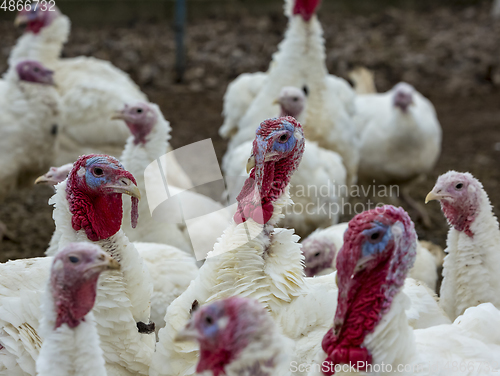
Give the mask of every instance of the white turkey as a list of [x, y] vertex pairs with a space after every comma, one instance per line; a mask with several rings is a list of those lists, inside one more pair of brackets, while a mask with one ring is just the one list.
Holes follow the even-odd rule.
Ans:
[[[157, 104], [140, 102], [125, 105], [123, 109], [116, 113], [113, 117], [124, 121], [131, 133], [128, 139], [123, 153], [120, 160], [127, 169], [136, 177], [138, 186], [142, 195], [142, 199], [139, 205], [139, 215], [141, 219], [133, 230], [132, 228], [129, 215], [125, 216], [123, 228], [128, 237], [132, 241], [138, 241], [168, 244], [181, 249], [186, 252], [191, 252], [191, 246], [188, 240], [184, 235], [179, 225], [175, 223], [163, 223], [153, 219], [148, 202], [148, 195], [146, 191], [145, 170], [151, 163], [165, 155], [169, 149], [170, 129], [169, 122], [165, 120]], [[192, 183], [177, 162], [174, 157], [168, 159], [165, 174], [168, 186], [172, 185], [188, 189], [192, 187]], [[127, 215], [130, 211], [130, 206], [125, 203], [125, 211]], [[162, 183], [161, 188], [165, 189]]]
[[286, 86], [306, 87], [308, 91], [308, 104], [303, 122], [305, 134], [308, 139], [318, 142], [319, 146], [340, 154], [347, 171], [347, 182], [350, 187], [356, 180], [359, 155], [356, 136], [351, 117], [354, 113], [354, 92], [345, 80], [328, 74], [325, 62], [325, 51], [322, 27], [315, 13], [319, 0], [295, 0], [291, 9], [288, 27], [284, 38], [273, 57], [265, 82], [238, 123], [238, 128], [228, 145], [229, 151], [246, 141], [252, 141], [257, 126], [263, 118], [271, 118], [278, 113], [279, 109], [273, 102], [278, 96], [281, 89]]
[[[404, 210], [386, 206], [359, 214], [351, 221], [345, 235], [345, 243], [337, 258], [338, 300], [333, 326], [322, 339], [322, 350], [316, 358], [316, 366], [311, 367], [310, 375], [334, 375], [356, 374], [441, 376], [456, 375], [483, 375], [500, 371], [500, 311], [489, 302], [469, 309], [452, 323], [416, 330], [411, 328], [405, 311], [410, 303], [408, 298], [402, 289], [407, 275], [415, 260], [416, 254], [416, 235], [413, 223]], [[469, 366], [460, 368], [461, 363]]]
[[290, 374], [290, 368], [289, 355], [291, 351], [290, 341], [280, 334], [274, 322], [269, 314], [260, 303], [252, 299], [237, 297], [231, 297], [205, 305], [194, 312], [188, 324], [176, 337], [176, 341], [198, 341], [201, 355], [196, 368], [197, 373], [207, 372], [212, 375], [218, 375], [223, 374], [228, 376], [255, 375], [262, 375], [284, 376]]
[[[196, 276], [198, 269], [195, 259], [182, 250], [166, 244], [149, 242], [143, 242], [139, 237], [139, 241], [134, 241], [133, 244], [150, 273], [153, 284], [153, 291], [151, 297], [151, 321], [155, 323], [155, 333], [164, 326], [164, 318], [166, 310], [169, 304], [185, 290], [189, 284]], [[55, 185], [65, 180], [72, 167], [72, 163], [58, 168], [52, 167], [45, 175], [41, 176], [37, 179], [38, 184]], [[46, 255], [51, 256], [58, 253], [59, 243], [62, 232], [56, 229], [51, 239], [49, 247], [46, 252]], [[150, 215], [148, 211], [141, 213], [141, 207], [139, 203], [139, 217], [136, 229], [132, 228], [130, 221], [124, 220], [128, 225], [129, 231], [132, 235], [135, 230], [139, 230], [143, 221], [142, 214]], [[123, 202], [125, 207], [124, 212], [126, 216], [131, 216], [131, 209], [127, 202]], [[139, 188], [141, 185], [141, 174], [136, 182]]]
[[[227, 228], [202, 267], [197, 277], [183, 294], [168, 307], [165, 319], [166, 325], [159, 333], [159, 338], [150, 371], [151, 376], [164, 375], [194, 375], [198, 354], [198, 347], [190, 343], [175, 343], [175, 337], [186, 325], [195, 306], [237, 295], [256, 299], [268, 310], [283, 334], [296, 343], [290, 358], [300, 363], [310, 361], [319, 349], [321, 338], [333, 319], [337, 290], [335, 283], [335, 272], [325, 277], [305, 278], [303, 271], [303, 256], [293, 230], [274, 228], [283, 215], [283, 208], [290, 203], [288, 185], [292, 174], [299, 164], [304, 148], [304, 139], [301, 125], [292, 117], [265, 120], [258, 129], [253, 149], [255, 165], [238, 198], [238, 208], [232, 224]], [[437, 311], [437, 304], [425, 290], [425, 304], [418, 306], [412, 302], [412, 321], [424, 319], [435, 322], [443, 319], [428, 316]], [[423, 291], [416, 286], [412, 286], [412, 293], [415, 298]]]
[[426, 197], [426, 202], [433, 200], [440, 200], [441, 208], [451, 227], [448, 233], [447, 246], [443, 269], [443, 281], [441, 286], [440, 303], [445, 312], [453, 319], [462, 314], [467, 308], [477, 306], [478, 304], [491, 302], [500, 310], [500, 277], [498, 271], [500, 264], [500, 233], [498, 221], [494, 214], [488, 196], [481, 183], [469, 173], [461, 173], [454, 171], [449, 171], [439, 177], [433, 189]]
[[360, 140], [359, 182], [367, 184], [398, 184], [402, 185], [402, 196], [418, 213], [423, 219], [426, 226], [430, 226], [430, 220], [425, 210], [412, 199], [409, 193], [410, 183], [420, 176], [429, 173], [434, 168], [441, 151], [442, 130], [432, 103], [407, 83], [399, 83], [386, 93], [362, 95], [356, 97], [357, 114], [355, 118], [356, 127]]
[[[60, 98], [54, 86], [53, 72], [38, 62], [26, 59], [11, 67], [0, 83], [0, 132], [2, 136], [0, 140], [0, 158], [2, 165], [0, 169], [0, 202], [17, 187], [32, 183], [36, 176], [49, 167], [56, 152], [60, 107]], [[0, 224], [0, 243], [3, 236], [2, 232], [10, 236], [5, 225]]]
[[26, 25], [25, 33], [18, 40], [9, 58], [9, 63], [14, 64], [21, 59], [36, 59], [55, 71], [55, 77], [62, 100], [62, 118], [64, 125], [60, 135], [60, 147], [55, 164], [60, 165], [75, 161], [81, 154], [100, 153], [119, 156], [129, 134], [123, 123], [116, 120], [111, 120], [111, 116], [116, 109], [121, 107], [126, 103], [138, 101], [147, 101], [146, 97], [128, 75], [108, 62], [91, 57], [61, 58], [61, 52], [70, 32], [70, 20], [55, 7], [32, 6], [30, 11], [23, 9], [16, 17], [16, 25]]
[[[348, 226], [348, 223], [342, 223], [325, 229], [318, 229], [302, 241], [302, 248], [305, 258], [305, 270], [306, 276], [310, 277], [328, 274], [336, 270], [335, 264], [337, 255], [343, 245], [344, 237], [344, 233]], [[417, 241], [416, 252], [416, 258], [414, 266], [409, 270], [409, 276], [414, 279], [425, 283], [432, 291], [436, 291], [436, 287], [438, 278], [438, 270], [442, 265], [442, 258], [434, 256], [426, 246], [430, 242], [423, 242]]]
[[[305, 236], [317, 228], [329, 226], [337, 222], [347, 195], [346, 178], [346, 171], [341, 158], [337, 153], [319, 147], [317, 143], [306, 140], [306, 148], [300, 164], [296, 172], [292, 175], [290, 192], [294, 205], [286, 209], [286, 214], [283, 223], [283, 227], [294, 228], [298, 235]], [[231, 177], [248, 175], [245, 167], [252, 150], [252, 141], [248, 141], [235, 148], [227, 151], [223, 158], [223, 172], [227, 178], [229, 195], [232, 203], [239, 192], [243, 183], [243, 178], [238, 180]], [[276, 101], [280, 106], [280, 116], [291, 116], [299, 120], [303, 118], [307, 100], [305, 92], [299, 88], [291, 87], [283, 87]]]
[[120, 270], [120, 264], [96, 245], [81, 242], [68, 244], [53, 260], [47, 285], [41, 309], [43, 314], [41, 319], [39, 331], [44, 339], [36, 364], [37, 376], [65, 376], [69, 375], [80, 376], [107, 376], [104, 358], [96, 325], [94, 315], [91, 311], [95, 303], [98, 280], [101, 272], [108, 270]]
[[[135, 202], [140, 195], [134, 177], [113, 157], [97, 155], [81, 156], [73, 167], [67, 180], [57, 185], [55, 194], [50, 201], [55, 207], [53, 215], [59, 235], [59, 250], [73, 242], [94, 242], [121, 264], [121, 270], [108, 273], [99, 283], [96, 302], [93, 310], [109, 375], [147, 375], [155, 343], [154, 326], [149, 324], [152, 287], [149, 274], [133, 244], [128, 240], [121, 229], [122, 211], [122, 194], [130, 195]], [[0, 375], [35, 375], [35, 364], [43, 338], [39, 332], [40, 300], [50, 269], [52, 257], [22, 259], [0, 264], [0, 335]], [[137, 212], [133, 210], [132, 215], [136, 216]]]

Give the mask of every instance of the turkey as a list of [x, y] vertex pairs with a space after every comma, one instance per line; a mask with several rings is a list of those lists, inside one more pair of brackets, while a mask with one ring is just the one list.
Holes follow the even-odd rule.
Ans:
[[[304, 139], [301, 125], [292, 117], [265, 120], [259, 127], [253, 146], [253, 158], [255, 164], [238, 198], [238, 206], [233, 222], [215, 245], [196, 278], [184, 293], [169, 306], [165, 317], [166, 325], [159, 333], [159, 338], [150, 371], [151, 376], [164, 375], [193, 375], [198, 355], [198, 348], [192, 343], [176, 343], [174, 339], [178, 332], [184, 328], [192, 311], [196, 306], [237, 295], [257, 299], [270, 313], [283, 335], [296, 343], [290, 357], [299, 364], [312, 360], [319, 349], [321, 338], [333, 319], [337, 290], [335, 284], [335, 273], [323, 277], [305, 278], [303, 271], [303, 258], [297, 236], [293, 234], [293, 230], [274, 228], [283, 215], [283, 208], [290, 203], [287, 184], [300, 161], [304, 148]], [[417, 301], [408, 308], [413, 310], [411, 319], [417, 325], [423, 325], [422, 319], [429, 323], [447, 321], [435, 315], [437, 304], [424, 288], [425, 304], [417, 297], [423, 290], [417, 286], [411, 286], [411, 294]]]
[[198, 347], [191, 343], [176, 343], [173, 338], [187, 324], [192, 307], [236, 295], [257, 299], [269, 311], [284, 335], [296, 341], [296, 354], [291, 354], [292, 358], [305, 360], [311, 346], [316, 346], [315, 341], [308, 342], [308, 338], [316, 334], [318, 342], [332, 318], [334, 306], [325, 303], [337, 295], [333, 276], [325, 276], [308, 282], [304, 279], [300, 247], [292, 230], [274, 228], [282, 216], [283, 209], [290, 201], [287, 186], [291, 176], [299, 164], [304, 148], [304, 139], [301, 125], [292, 117], [265, 120], [258, 129], [253, 151], [255, 165], [238, 198], [238, 207], [234, 219], [209, 254], [197, 277], [183, 294], [168, 307], [165, 319], [167, 325], [159, 332], [159, 340], [150, 371], [151, 375], [192, 375], [197, 361]]
[[[273, 102], [278, 96], [281, 89], [286, 86], [306, 87], [308, 92], [308, 104], [303, 122], [305, 134], [308, 139], [318, 142], [319, 146], [340, 153], [347, 172], [347, 182], [349, 186], [356, 182], [358, 160], [359, 158], [357, 141], [352, 119], [354, 112], [354, 92], [345, 80], [328, 74], [325, 62], [325, 52], [322, 28], [315, 13], [316, 9], [319, 4], [319, 0], [295, 0], [290, 15], [288, 27], [284, 38], [273, 57], [265, 82], [238, 123], [238, 128], [228, 145], [228, 150], [232, 150], [244, 142], [253, 140], [256, 127], [262, 119], [276, 116], [278, 109]], [[230, 134], [224, 130], [222, 134]]]
[[[91, 242], [98, 245], [120, 263], [121, 270], [108, 273], [99, 283], [96, 302], [93, 310], [109, 375], [147, 375], [155, 343], [154, 326], [149, 323], [152, 286], [149, 274], [133, 244], [128, 240], [121, 229], [122, 211], [122, 194], [130, 195], [135, 202], [140, 195], [134, 177], [113, 157], [98, 155], [87, 155], [79, 158], [75, 163], [67, 180], [56, 185], [56, 193], [49, 202], [55, 205], [53, 216], [59, 236], [59, 250], [73, 242]], [[44, 281], [48, 279], [52, 257], [43, 258], [14, 260], [0, 265], [0, 327], [4, 329], [0, 333], [0, 375], [35, 375], [35, 363], [43, 339], [39, 333], [40, 297], [43, 293]], [[137, 210], [131, 213], [136, 218]]]
[[[386, 206], [359, 214], [351, 221], [345, 235], [345, 243], [337, 258], [337, 271], [339, 292], [336, 312], [332, 327], [323, 338], [321, 351], [310, 375], [374, 374], [383, 375], [472, 375], [487, 374], [486, 367], [495, 372], [500, 370], [500, 311], [489, 302], [468, 310], [451, 324], [440, 325], [424, 329], [414, 330], [409, 326], [405, 311], [409, 304], [409, 299], [402, 290], [405, 279], [416, 258], [416, 235], [412, 221], [403, 209]], [[453, 364], [474, 364], [474, 370], [462, 368], [453, 372], [446, 366]], [[478, 367], [480, 363], [484, 368], [482, 373]]]
[[[60, 105], [59, 95], [54, 87], [53, 73], [37, 61], [27, 60], [20, 62], [11, 68], [0, 83], [0, 132], [2, 136], [0, 140], [0, 158], [2, 165], [0, 172], [0, 202], [17, 187], [31, 183], [34, 178], [50, 166], [57, 147], [57, 139]], [[4, 224], [0, 223], [0, 243], [4, 235], [13, 237]]]
[[431, 171], [435, 165], [440, 154], [441, 146], [442, 130], [432, 103], [418, 92], [411, 85], [402, 82], [398, 84], [388, 92], [380, 94], [359, 95], [356, 99], [357, 114], [355, 118], [356, 127], [360, 140], [360, 148], [359, 179], [361, 183], [368, 184], [378, 183], [385, 184], [402, 184], [402, 195], [404, 200], [417, 211], [426, 226], [430, 228], [430, 220], [425, 210], [412, 199], [409, 193], [410, 183], [417, 178]]
[[441, 298], [440, 303], [445, 312], [453, 319], [464, 313], [467, 308], [477, 306], [478, 304], [491, 302], [500, 310], [500, 277], [497, 269], [500, 264], [500, 233], [498, 221], [493, 213], [488, 196], [480, 182], [469, 173], [461, 173], [454, 171], [449, 171], [439, 177], [433, 189], [426, 197], [426, 202], [433, 200], [440, 200], [441, 208], [451, 227], [448, 233], [447, 246], [443, 269], [443, 278], [440, 294]]
[[223, 374], [228, 376], [251, 375], [271, 375], [282, 376], [289, 375], [290, 364], [287, 357], [291, 350], [290, 342], [279, 333], [275, 324], [269, 314], [260, 303], [254, 300], [240, 297], [231, 297], [226, 299], [213, 302], [202, 307], [195, 311], [186, 327], [176, 336], [176, 341], [197, 341], [200, 347], [200, 358], [195, 372], [201, 373], [207, 371], [213, 375]]
[[[153, 286], [153, 291], [151, 297], [151, 321], [155, 323], [155, 333], [164, 326], [164, 318], [168, 305], [183, 292], [194, 278], [198, 272], [198, 268], [194, 259], [185, 252], [166, 244], [136, 241], [133, 243], [144, 263], [147, 267], [152, 276]], [[65, 180], [73, 165], [71, 164], [58, 167], [51, 167], [50, 171], [37, 179], [38, 184], [55, 185]], [[49, 256], [57, 254], [61, 231], [56, 231], [52, 236], [49, 247], [45, 253]], [[137, 228], [139, 228], [142, 221], [139, 213], [139, 218]], [[129, 229], [133, 233], [134, 229]], [[130, 214], [130, 206], [128, 211]]]
[[55, 77], [62, 100], [62, 120], [64, 125], [60, 135], [60, 147], [55, 164], [60, 165], [75, 161], [81, 154], [100, 153], [119, 156], [129, 134], [122, 121], [110, 120], [114, 110], [121, 107], [126, 103], [138, 101], [147, 101], [146, 97], [128, 75], [108, 62], [85, 56], [61, 59], [61, 52], [70, 32], [70, 20], [55, 7], [39, 6], [30, 10], [24, 9], [18, 13], [15, 24], [26, 26], [25, 32], [18, 40], [9, 57], [9, 63], [14, 64], [21, 59], [36, 59], [55, 71]]
[[[189, 241], [190, 238], [211, 248], [226, 227], [229, 222], [229, 216], [225, 213], [221, 204], [206, 196], [193, 191], [194, 185], [177, 161], [174, 153], [165, 154], [170, 147], [168, 143], [168, 138], [170, 127], [157, 105], [150, 103], [140, 103], [127, 106], [115, 116], [124, 119], [132, 134], [128, 141], [121, 159], [126, 168], [138, 177], [138, 185], [145, 199], [139, 208], [139, 212], [142, 219], [137, 228], [132, 231], [128, 223], [124, 223], [125, 232], [133, 241], [145, 241], [169, 244], [192, 253], [193, 248]], [[149, 198], [156, 200], [166, 196], [162, 175], [159, 170], [151, 167], [162, 163], [170, 197], [180, 197], [183, 213], [177, 217], [190, 219], [188, 228], [182, 227], [185, 232], [179, 232], [177, 223], [166, 223], [152, 217], [152, 207]], [[190, 213], [212, 213], [211, 222], [199, 221], [190, 217]], [[172, 218], [176, 217], [172, 210], [168, 213]], [[196, 240], [189, 236], [196, 233]]]
[[[337, 153], [321, 148], [314, 142], [307, 141], [305, 151], [301, 163], [291, 179], [291, 185], [290, 192], [294, 205], [286, 211], [286, 215], [283, 222], [283, 227], [294, 228], [297, 233], [302, 236], [307, 235], [317, 228], [328, 226], [337, 223], [342, 207], [347, 195], [346, 178], [346, 171], [341, 158]], [[283, 87], [276, 102], [280, 104], [280, 116], [291, 116], [299, 120], [303, 117], [307, 99], [304, 91], [294, 87]], [[247, 141], [225, 154], [222, 165], [225, 177], [247, 176], [245, 166], [252, 149], [252, 141]], [[241, 189], [242, 180], [226, 179], [230, 198], [232, 203]]]
[[[302, 241], [302, 248], [305, 258], [305, 270], [306, 276], [310, 277], [328, 274], [335, 270], [336, 256], [342, 247], [344, 238], [344, 233], [348, 226], [348, 223], [343, 223], [324, 229], [318, 229]], [[442, 259], [436, 256], [425, 246], [433, 243], [417, 241], [416, 252], [416, 258], [414, 266], [409, 270], [409, 277], [425, 283], [432, 291], [436, 291], [438, 275], [438, 268], [442, 266]]]
[[96, 326], [94, 315], [91, 311], [95, 303], [98, 279], [101, 273], [106, 270], [120, 270], [120, 264], [96, 245], [82, 242], [69, 244], [59, 252], [53, 261], [41, 309], [43, 314], [40, 324], [40, 333], [44, 339], [36, 364], [36, 371], [38, 376], [65, 376], [69, 375], [80, 376], [106, 376], [105, 363]]
[[[169, 122], [165, 120], [159, 108], [155, 103], [141, 103], [126, 104], [124, 108], [116, 113], [113, 117], [124, 121], [131, 133], [128, 139], [123, 153], [120, 159], [124, 166], [136, 177], [139, 188], [142, 194], [142, 199], [139, 208], [140, 221], [134, 230], [127, 215], [124, 220], [123, 229], [131, 241], [142, 241], [168, 244], [187, 252], [191, 252], [191, 247], [177, 223], [162, 223], [153, 219], [148, 203], [146, 191], [145, 170], [152, 162], [166, 154], [169, 148], [170, 128]], [[192, 184], [173, 156], [166, 167], [166, 177], [168, 184], [188, 189], [192, 187]], [[130, 212], [130, 206], [125, 203], [125, 213]]]

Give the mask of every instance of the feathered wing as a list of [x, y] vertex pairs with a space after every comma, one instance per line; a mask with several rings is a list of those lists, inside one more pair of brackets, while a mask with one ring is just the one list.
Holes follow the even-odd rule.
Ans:
[[60, 88], [64, 111], [64, 130], [61, 135], [61, 151], [56, 163], [61, 164], [72, 162], [80, 155], [89, 152], [96, 152], [119, 156], [130, 133], [122, 121], [110, 119], [115, 111], [120, 109], [127, 103], [147, 100], [146, 96], [140, 92], [135, 84], [126, 76], [127, 80], [123, 77], [124, 73], [118, 70], [109, 63], [90, 58], [81, 57], [59, 63], [55, 78]]
[[[414, 332], [420, 364], [424, 366], [424, 372], [418, 373], [423, 375], [434, 374], [442, 376], [449, 375], [454, 364], [464, 364], [468, 366], [465, 370], [461, 367], [460, 374], [469, 375], [489, 374], [500, 370], [500, 311], [490, 303], [485, 303], [475, 307], [469, 308], [450, 325], [441, 325], [421, 330], [415, 330]], [[432, 374], [428, 370], [433, 370]]]
[[153, 284], [153, 290], [151, 298], [151, 321], [155, 323], [155, 327], [156, 333], [165, 326], [164, 318], [168, 307], [176, 298], [182, 294], [196, 277], [198, 273], [198, 268], [194, 259], [181, 250], [174, 247], [162, 244], [136, 242], [134, 244], [150, 273]]

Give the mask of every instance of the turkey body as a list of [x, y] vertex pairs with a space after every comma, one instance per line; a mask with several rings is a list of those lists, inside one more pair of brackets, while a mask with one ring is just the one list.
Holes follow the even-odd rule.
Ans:
[[73, 162], [82, 154], [97, 153], [119, 156], [129, 134], [127, 129], [122, 122], [110, 119], [115, 110], [122, 108], [125, 103], [136, 101], [148, 101], [146, 97], [128, 75], [108, 62], [91, 57], [59, 58], [64, 44], [68, 38], [70, 30], [70, 21], [65, 15], [59, 15], [51, 24], [44, 27], [36, 34], [29, 32], [20, 37], [9, 58], [9, 64], [12, 65], [25, 58], [38, 60], [55, 71], [55, 79], [58, 85], [58, 90], [61, 96], [62, 108], [61, 120], [64, 125], [60, 135], [60, 147], [54, 163], [60, 165]]

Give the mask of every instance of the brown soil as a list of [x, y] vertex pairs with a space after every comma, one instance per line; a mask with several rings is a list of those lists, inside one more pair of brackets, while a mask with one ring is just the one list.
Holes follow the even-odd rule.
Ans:
[[[375, 71], [378, 90], [385, 91], [402, 79], [412, 83], [435, 104], [443, 129], [443, 146], [442, 155], [433, 173], [423, 181], [414, 184], [411, 195], [421, 203], [440, 173], [452, 169], [470, 172], [481, 180], [494, 206], [500, 207], [500, 170], [496, 167], [500, 157], [500, 90], [500, 24], [489, 19], [488, 6], [463, 9], [438, 8], [424, 12], [402, 11], [394, 9], [367, 16], [320, 14], [326, 33], [329, 72], [345, 77], [351, 67], [362, 63]], [[159, 104], [173, 128], [171, 144], [178, 147], [207, 138], [212, 138], [219, 158], [224, 154], [225, 142], [216, 134], [221, 123], [222, 97], [228, 82], [241, 73], [266, 69], [286, 26], [285, 18], [277, 13], [262, 17], [242, 16], [237, 19], [207, 19], [190, 23], [186, 40], [188, 64], [184, 84], [175, 84], [173, 33], [169, 25], [135, 25], [119, 28], [113, 27], [93, 28], [75, 27], [64, 52], [65, 56], [91, 55], [108, 60], [129, 73], [141, 86], [152, 101]], [[0, 245], [1, 251], [0, 260], [43, 255], [54, 228], [47, 202], [52, 193], [52, 189], [37, 186], [18, 190], [0, 205], [0, 220], [6, 223], [15, 236], [15, 240], [5, 240]], [[417, 222], [419, 236], [444, 246], [448, 227], [436, 202], [426, 205], [433, 222], [432, 229], [425, 229]], [[5, 71], [7, 56], [19, 33], [13, 29], [10, 22], [0, 22], [0, 71]]]

